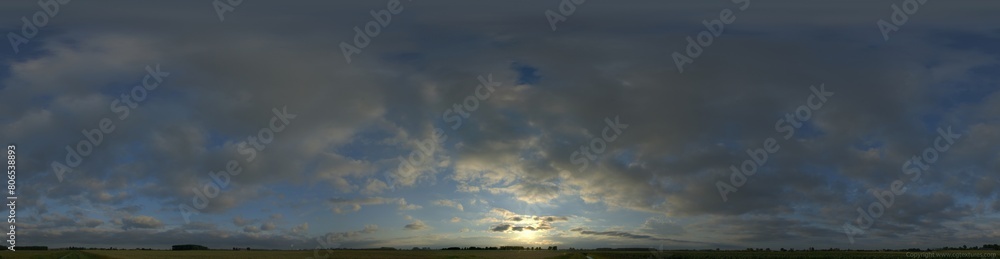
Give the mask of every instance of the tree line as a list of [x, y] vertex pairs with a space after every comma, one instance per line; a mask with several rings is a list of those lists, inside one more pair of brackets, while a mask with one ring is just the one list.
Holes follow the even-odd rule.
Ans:
[[[443, 248], [440, 250], [544, 250], [540, 247], [535, 247], [513, 246], [487, 247], [479, 247], [472, 246], [468, 247], [453, 247]], [[545, 250], [558, 250], [557, 246], [550, 246], [544, 249]]]

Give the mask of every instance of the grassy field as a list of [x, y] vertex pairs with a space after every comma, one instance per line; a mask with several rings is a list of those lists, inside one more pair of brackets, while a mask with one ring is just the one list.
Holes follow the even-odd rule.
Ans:
[[[247, 259], [292, 258], [301, 259], [309, 257], [328, 255], [323, 251], [319, 251], [315, 256], [313, 251], [242, 251], [220, 250], [198, 251], [150, 251], [128, 250], [88, 250], [84, 251], [22, 251], [12, 252], [8, 251], [0, 252], [0, 258], [35, 258], [56, 259], [85, 258], [102, 259], [109, 258], [120, 259], [143, 258], [159, 259], [174, 258], [192, 258]], [[530, 259], [557, 258], [568, 259], [587, 258], [581, 254], [564, 251], [443, 251], [439, 250], [425, 251], [407, 251], [361, 250], [337, 250], [331, 252], [327, 258], [359, 258], [364, 259], [387, 258], [407, 258], [411, 259], [434, 258], [507, 258]]]
[[[560, 259], [588, 259], [635, 258], [922, 258], [920, 256], [924, 258], [1000, 258], [1000, 251], [936, 251], [933, 255], [929, 253], [881, 252], [830, 252], [826, 251], [806, 252], [749, 252], [735, 251], [707, 252], [687, 251], [639, 252], [585, 251], [420, 251], [348, 250], [337, 250], [331, 252], [327, 258], [358, 258], [362, 259], [395, 258], [419, 259], [424, 258], [502, 258], [535, 259], [551, 258]], [[239, 251], [221, 250], [199, 251], [154, 251], [96, 250], [74, 251], [36, 251], [0, 252], [0, 258], [83, 259], [120, 259], [143, 258], [218, 258], [222, 259], [285, 258], [294, 258], [301, 259], [314, 256], [313, 251]], [[319, 256], [326, 255], [321, 250]]]

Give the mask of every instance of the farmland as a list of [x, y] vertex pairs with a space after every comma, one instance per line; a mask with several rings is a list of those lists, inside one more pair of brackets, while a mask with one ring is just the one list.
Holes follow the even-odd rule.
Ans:
[[[550, 258], [559, 259], [646, 258], [1000, 258], [1000, 251], [946, 251], [924, 252], [886, 252], [862, 251], [764, 252], [728, 251], [664, 251], [660, 252], [626, 251], [538, 251], [413, 251], [397, 250], [393, 251], [377, 250], [336, 250], [330, 252], [326, 258], [407, 258], [411, 259], [434, 258], [503, 258], [536, 259]], [[0, 252], [0, 258], [84, 259], [149, 258], [249, 258], [304, 258], [327, 255], [321, 251], [315, 254], [311, 251], [233, 251], [229, 250], [179, 251], [155, 250], [151, 251], [129, 250], [56, 250], [52, 251], [36, 251]]]

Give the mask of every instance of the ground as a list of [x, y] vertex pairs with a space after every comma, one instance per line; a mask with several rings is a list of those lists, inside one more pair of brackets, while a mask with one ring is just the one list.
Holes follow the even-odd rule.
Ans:
[[[753, 252], [733, 251], [711, 252], [681, 251], [647, 252], [575, 251], [446, 251], [439, 250], [425, 251], [409, 251], [405, 250], [391, 251], [369, 250], [337, 250], [331, 252], [327, 258], [356, 258], [360, 259], [393, 258], [419, 259], [426, 258], [502, 258], [535, 259], [551, 258], [558, 259], [585, 259], [636, 258], [836, 258], [932, 258], [1000, 258], [1000, 251], [943, 251], [911, 253], [903, 252], [852, 252], [842, 251], [830, 252], [826, 251], [804, 252]], [[262, 258], [290, 258], [303, 259], [311, 257], [320, 258], [326, 254], [321, 251], [317, 253], [310, 251], [237, 251], [225, 250], [191, 251], [88, 250], [84, 251], [74, 250], [64, 251], [34, 251], [0, 252], [0, 258], [80, 259], [151, 258], [218, 258], [222, 259], [233, 258], [247, 259]]]

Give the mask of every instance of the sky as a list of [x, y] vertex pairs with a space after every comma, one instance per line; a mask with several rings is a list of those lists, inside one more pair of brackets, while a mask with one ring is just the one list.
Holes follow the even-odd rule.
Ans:
[[776, 0], [642, 1], [555, 0], [533, 1], [257, 1], [43, 1], [0, 2], [0, 28], [8, 40], [0, 44], [0, 141], [16, 149], [16, 245], [165, 248], [189, 242], [215, 248], [246, 247], [280, 249], [393, 248], [513, 245], [568, 248], [661, 247], [665, 249], [824, 248], [874, 249], [994, 244], [1000, 239], [1000, 29], [996, 1], [804, 1]]

